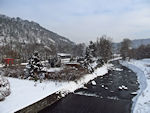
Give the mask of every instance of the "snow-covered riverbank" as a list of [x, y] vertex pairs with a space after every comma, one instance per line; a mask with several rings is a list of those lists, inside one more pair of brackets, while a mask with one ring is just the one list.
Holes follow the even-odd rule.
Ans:
[[136, 74], [137, 72], [138, 80], [138, 81], [140, 85], [140, 89], [138, 91], [138, 95], [134, 98], [133, 99], [133, 113], [150, 113], [150, 59], [145, 59], [141, 60], [131, 60], [130, 62], [124, 61], [126, 62], [122, 62], [123, 65], [129, 68], [135, 72]]
[[83, 77], [79, 80], [75, 82], [65, 82], [43, 81], [42, 83], [30, 81], [28, 80], [24, 80], [13, 78], [7, 77], [8, 81], [9, 80], [11, 87], [11, 92], [10, 96], [8, 96], [5, 100], [0, 102], [0, 113], [12, 113], [29, 105], [36, 102], [49, 95], [55, 93], [53, 92], [61, 91], [64, 93], [73, 92], [77, 89], [82, 87], [91, 80], [99, 76], [105, 75], [108, 71], [108, 67], [112, 65], [104, 65], [103, 67], [99, 68], [92, 74], [88, 74]]

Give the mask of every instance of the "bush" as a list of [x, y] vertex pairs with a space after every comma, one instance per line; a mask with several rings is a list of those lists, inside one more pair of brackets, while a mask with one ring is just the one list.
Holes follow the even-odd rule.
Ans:
[[81, 67], [76, 68], [78, 67], [65, 66], [67, 67], [64, 67], [64, 69], [58, 72], [49, 72], [45, 74], [45, 76], [47, 79], [51, 79], [61, 81], [72, 81], [77, 80], [84, 75], [88, 73], [88, 70]]
[[4, 98], [10, 94], [10, 85], [7, 79], [3, 77], [0, 75], [0, 101], [6, 99]]

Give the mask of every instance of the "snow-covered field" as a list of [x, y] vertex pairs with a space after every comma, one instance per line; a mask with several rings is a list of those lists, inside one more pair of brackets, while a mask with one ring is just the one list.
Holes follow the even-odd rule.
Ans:
[[6, 99], [5, 100], [0, 102], [0, 113], [12, 113], [29, 105], [40, 100], [45, 97], [49, 95], [54, 93], [55, 92], [60, 91], [64, 94], [66, 94], [69, 92], [73, 92], [77, 89], [82, 87], [91, 80], [99, 76], [105, 75], [108, 71], [108, 67], [112, 65], [104, 65], [103, 67], [99, 68], [92, 74], [88, 74], [83, 77], [79, 80], [75, 82], [71, 81], [72, 82], [61, 82], [47, 81], [43, 81], [42, 83], [30, 81], [28, 80], [24, 80], [13, 78], [6, 77], [9, 81], [11, 86], [11, 92], [10, 96], [6, 97]]
[[134, 104], [133, 105], [133, 113], [150, 113], [150, 59], [144, 59], [142, 60], [131, 60], [130, 62], [126, 62], [128, 61], [121, 63], [125, 66], [131, 69], [135, 72], [137, 73], [138, 79], [140, 86], [140, 91], [139, 89], [138, 94], [133, 100]]

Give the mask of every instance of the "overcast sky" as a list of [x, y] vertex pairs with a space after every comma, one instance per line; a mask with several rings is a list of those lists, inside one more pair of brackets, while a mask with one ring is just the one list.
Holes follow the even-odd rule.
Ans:
[[124, 38], [136, 39], [143, 38], [150, 38], [150, 0], [0, 0], [0, 13], [12, 17], [20, 17], [23, 19], [31, 20], [37, 22], [42, 26], [48, 29], [68, 38], [77, 43], [82, 42], [87, 42], [92, 39], [94, 41], [99, 37], [104, 34], [108, 36], [113, 38], [113, 41], [117, 42], [122, 40]]

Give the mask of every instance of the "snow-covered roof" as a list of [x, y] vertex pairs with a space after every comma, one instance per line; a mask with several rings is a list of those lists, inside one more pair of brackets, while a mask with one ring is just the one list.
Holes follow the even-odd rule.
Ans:
[[71, 54], [63, 53], [57, 53], [58, 56], [71, 56]]

